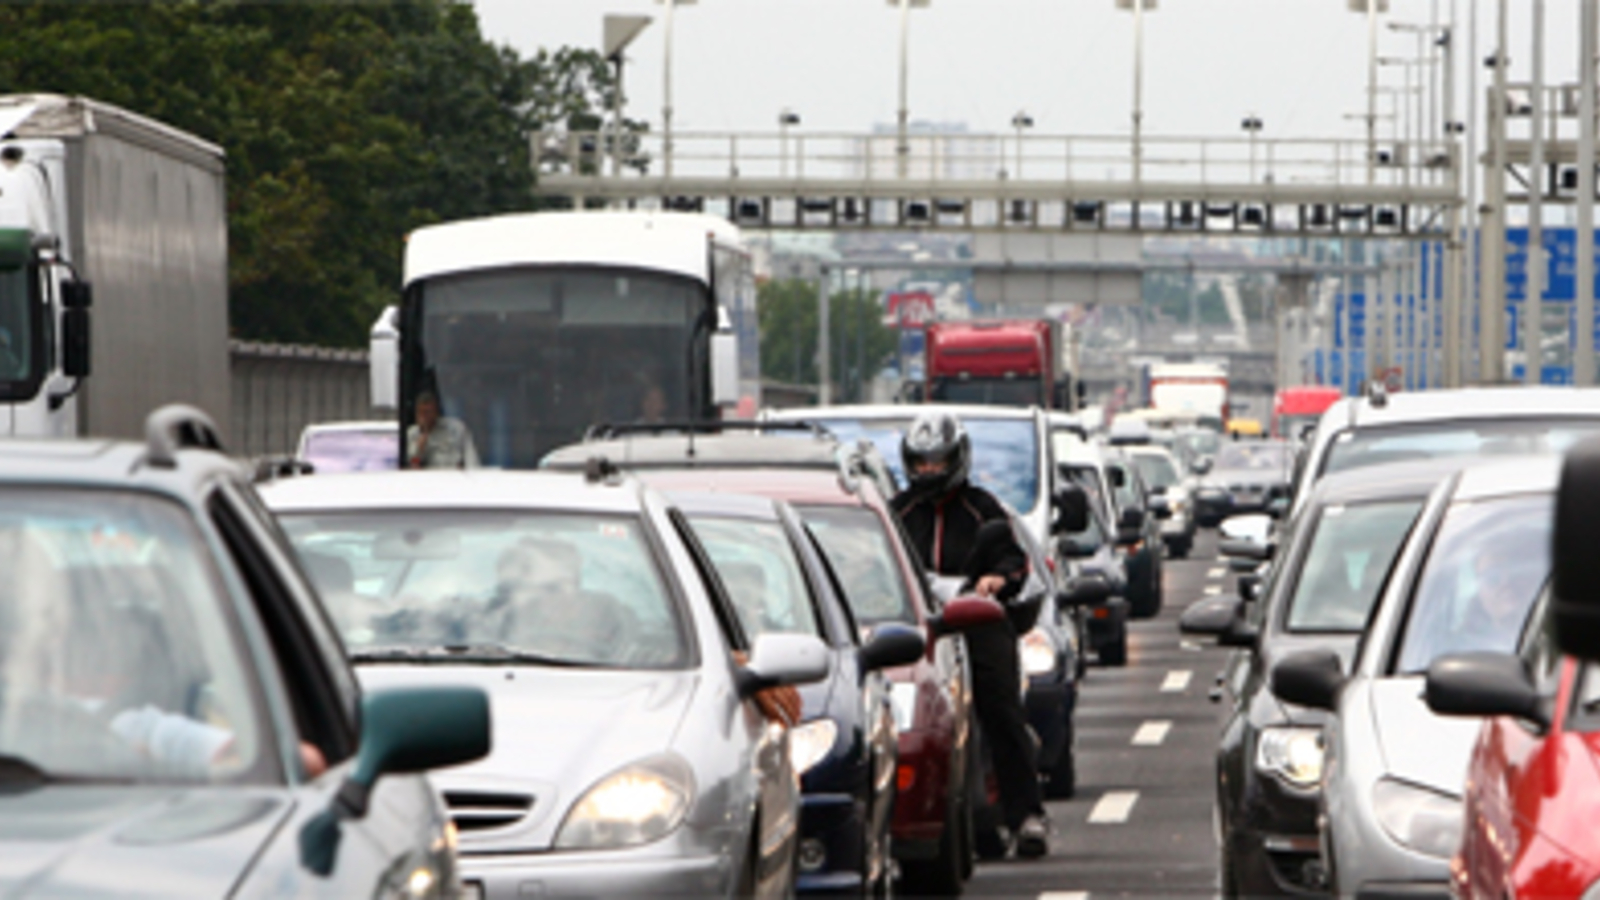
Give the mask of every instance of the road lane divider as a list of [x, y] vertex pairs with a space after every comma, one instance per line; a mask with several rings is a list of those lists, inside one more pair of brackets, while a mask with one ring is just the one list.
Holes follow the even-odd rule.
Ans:
[[1133, 746], [1161, 746], [1172, 727], [1172, 722], [1168, 720], [1151, 720], [1143, 723], [1137, 730], [1131, 740]]
[[1166, 693], [1175, 693], [1185, 691], [1190, 683], [1193, 673], [1189, 670], [1173, 670], [1168, 672], [1160, 687], [1160, 691]]
[[1206, 577], [1214, 579], [1225, 577], [1226, 573], [1226, 569], [1222, 567], [1217, 567], [1209, 570]]
[[1210, 585], [1205, 587], [1204, 592], [1205, 596], [1216, 596], [1221, 594], [1222, 590], [1222, 586], [1218, 585]]
[[1091, 811], [1087, 821], [1091, 824], [1121, 824], [1127, 821], [1139, 797], [1139, 791], [1112, 791], [1102, 795]]

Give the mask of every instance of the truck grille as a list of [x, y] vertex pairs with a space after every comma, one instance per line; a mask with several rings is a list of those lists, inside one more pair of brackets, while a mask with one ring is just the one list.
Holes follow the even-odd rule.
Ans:
[[446, 791], [443, 796], [451, 818], [457, 829], [462, 832], [490, 830], [508, 827], [526, 818], [533, 808], [534, 798], [528, 794], [466, 791]]

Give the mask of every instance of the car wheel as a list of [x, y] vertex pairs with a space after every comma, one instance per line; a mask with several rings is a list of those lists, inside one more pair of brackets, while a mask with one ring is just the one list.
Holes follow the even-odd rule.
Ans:
[[1169, 554], [1171, 558], [1178, 559], [1186, 559], [1192, 549], [1191, 542], [1187, 541], [1179, 541], [1169, 545]]
[[947, 804], [947, 810], [936, 858], [923, 860], [905, 860], [900, 863], [904, 891], [908, 896], [957, 897], [962, 891], [964, 878], [963, 864], [967, 854], [964, 844], [965, 817], [962, 812], [963, 803], [952, 793]]
[[1113, 642], [1102, 647], [1099, 653], [1099, 660], [1102, 665], [1113, 666], [1122, 666], [1126, 664], [1127, 654], [1127, 638], [1125, 630]]

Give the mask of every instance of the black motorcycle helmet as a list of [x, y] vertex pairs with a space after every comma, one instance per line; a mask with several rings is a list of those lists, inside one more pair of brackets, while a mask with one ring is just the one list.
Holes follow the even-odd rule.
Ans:
[[[943, 494], [965, 483], [969, 475], [971, 459], [970, 439], [957, 417], [950, 412], [939, 410], [930, 410], [917, 414], [902, 439], [901, 454], [908, 485], [918, 493]], [[917, 463], [935, 462], [943, 464], [942, 470], [936, 473], [916, 474]]]

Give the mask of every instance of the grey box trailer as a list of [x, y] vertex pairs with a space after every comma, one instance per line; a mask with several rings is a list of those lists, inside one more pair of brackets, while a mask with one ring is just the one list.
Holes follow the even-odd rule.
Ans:
[[[34, 191], [32, 224], [59, 237], [59, 256], [94, 290], [90, 329], [92, 369], [74, 398], [60, 399], [73, 385], [60, 369], [60, 309], [54, 307], [43, 350], [49, 362], [33, 412], [24, 417], [14, 408], [10, 433], [138, 437], [150, 410], [167, 402], [187, 402], [202, 408], [221, 424], [231, 420], [228, 302], [228, 250], [224, 153], [219, 146], [144, 116], [85, 97], [37, 94], [0, 96], [0, 169], [19, 177], [1, 181], [0, 210], [30, 202], [14, 193]], [[44, 277], [46, 302], [57, 302], [62, 294]]]

